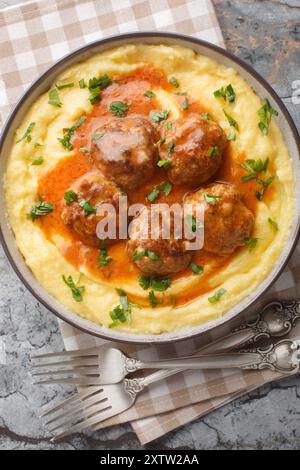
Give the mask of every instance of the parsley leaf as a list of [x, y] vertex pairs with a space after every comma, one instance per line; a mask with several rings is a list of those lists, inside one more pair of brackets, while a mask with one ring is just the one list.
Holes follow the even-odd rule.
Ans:
[[279, 229], [278, 223], [271, 218], [269, 216], [268, 220], [269, 224], [276, 230], [274, 231], [278, 231]]
[[127, 296], [125, 292], [121, 289], [116, 288], [116, 290], [120, 297], [120, 303], [121, 304], [116, 307], [110, 312], [110, 316], [113, 321], [109, 326], [111, 328], [120, 324], [120, 323], [131, 322], [131, 318], [132, 308], [140, 308], [140, 306], [129, 301]]
[[165, 123], [164, 126], [167, 132], [168, 131], [172, 129], [172, 124], [173, 126], [172, 122], [169, 121]]
[[243, 240], [245, 244], [249, 246], [249, 252], [252, 252], [257, 245], [258, 241], [258, 238], [251, 237], [247, 237]]
[[127, 103], [119, 101], [115, 101], [110, 104], [109, 111], [114, 115], [118, 117], [125, 117], [127, 112], [129, 108], [129, 106]]
[[84, 79], [80, 79], [78, 83], [79, 83], [79, 87], [82, 89], [87, 87], [87, 86]]
[[88, 87], [90, 94], [89, 98], [88, 98], [92, 105], [93, 105], [100, 101], [101, 95], [101, 91], [106, 88], [112, 83], [110, 77], [106, 74], [99, 78], [93, 77], [93, 78], [89, 80]]
[[41, 156], [35, 156], [32, 161], [31, 165], [37, 166], [35, 165], [40, 165], [44, 162], [44, 158]]
[[98, 261], [99, 267], [105, 267], [109, 265], [112, 260], [112, 256], [108, 256], [108, 251], [106, 247], [104, 242], [102, 242], [100, 248], [99, 256], [98, 257]]
[[31, 133], [36, 124], [35, 122], [31, 122], [27, 128], [25, 132], [22, 137], [18, 140], [17, 141], [16, 143], [18, 143], [24, 140], [25, 140], [29, 143], [32, 140]]
[[218, 302], [223, 295], [227, 292], [224, 288], [221, 288], [215, 292], [214, 295], [208, 298], [208, 301], [213, 304], [214, 303]]
[[160, 123], [162, 121], [167, 119], [169, 115], [169, 111], [167, 110], [163, 110], [159, 111], [151, 111], [150, 113], [150, 117], [152, 121], [156, 123]]
[[207, 112], [205, 112], [201, 114], [202, 117], [208, 120], [215, 121], [215, 120], [214, 116]]
[[237, 121], [230, 115], [224, 110], [223, 111], [230, 125], [231, 126], [235, 128], [237, 130], [239, 130], [239, 127]]
[[58, 138], [58, 140], [63, 146], [65, 148], [68, 150], [72, 150], [73, 149], [73, 145], [71, 143], [71, 139], [75, 131], [86, 121], [86, 117], [85, 116], [81, 116], [75, 123], [72, 127], [63, 129], [64, 135], [62, 138]]
[[235, 100], [236, 96], [233, 88], [231, 84], [229, 84], [229, 85], [224, 88], [225, 87], [222, 87], [214, 92], [214, 96], [217, 98], [222, 98], [226, 101], [227, 98], [229, 102], [229, 103], [233, 103]]
[[171, 153], [172, 154], [174, 152], [175, 148], [175, 143], [173, 140], [169, 145], [167, 150], [167, 154], [169, 157]]
[[77, 195], [73, 190], [69, 190], [64, 193], [64, 197], [65, 201], [69, 204], [78, 200], [78, 196]]
[[153, 189], [146, 197], [150, 202], [154, 202], [158, 197], [160, 193], [159, 187], [158, 189], [157, 187]]
[[174, 87], [178, 88], [179, 86], [179, 84], [177, 80], [174, 76], [173, 76], [169, 78], [169, 83], [173, 85]]
[[171, 183], [167, 181], [165, 182], [163, 182], [160, 186], [161, 190], [163, 191], [166, 196], [168, 196], [172, 190], [173, 187]]
[[171, 161], [169, 160], [159, 160], [157, 164], [158, 167], [169, 168], [171, 165]]
[[152, 308], [156, 307], [158, 305], [163, 303], [163, 300], [161, 300], [157, 299], [157, 298], [154, 291], [152, 289], [149, 293], [149, 302]]
[[32, 206], [31, 211], [27, 214], [27, 218], [31, 219], [33, 221], [42, 216], [44, 216], [52, 212], [54, 208], [53, 204], [47, 202], [42, 200], [41, 196], [37, 196], [39, 197], [39, 201], [35, 204]]
[[162, 278], [157, 278], [150, 276], [141, 275], [138, 278], [140, 286], [145, 290], [149, 289], [150, 287], [154, 290], [157, 291], [162, 292], [168, 289], [172, 283], [171, 279], [167, 278], [161, 279]]
[[222, 197], [220, 196], [210, 195], [206, 193], [204, 193], [203, 196], [204, 200], [209, 204], [214, 204]]
[[71, 275], [70, 275], [66, 278], [64, 274], [62, 277], [62, 278], [65, 283], [71, 290], [73, 298], [76, 302], [80, 302], [83, 300], [82, 295], [83, 291], [84, 293], [85, 287], [83, 286], [76, 286]]
[[186, 98], [183, 103], [182, 106], [183, 109], [186, 110], [189, 108], [189, 100]]
[[199, 227], [198, 223], [196, 219], [193, 215], [189, 214], [187, 214], [186, 217], [186, 221], [188, 225], [189, 225], [192, 232], [196, 232]]
[[204, 269], [204, 267], [195, 263], [191, 262], [190, 261], [189, 265], [188, 265], [191, 270], [196, 274], [198, 274], [198, 275], [203, 273]]
[[273, 108], [272, 107], [268, 99], [265, 99], [264, 102], [263, 106], [258, 110], [258, 115], [260, 119], [258, 126], [264, 135], [268, 135], [269, 128], [272, 118], [273, 115], [278, 117], [278, 111]]
[[145, 96], [149, 98], [151, 98], [155, 97], [155, 93], [154, 93], [150, 90], [149, 90], [145, 92], [144, 95]]
[[228, 134], [227, 136], [227, 140], [230, 141], [235, 141], [236, 139], [236, 133], [234, 129], [231, 129]]
[[142, 249], [144, 250], [136, 251], [132, 256], [132, 260], [135, 261], [136, 261], [142, 258], [147, 255], [147, 249]]
[[73, 82], [71, 83], [67, 83], [57, 82], [56, 85], [55, 85], [58, 90], [62, 90], [61, 89], [74, 87], [74, 83]]
[[147, 250], [147, 254], [148, 258], [154, 261], [156, 261], [160, 259], [159, 255], [156, 254], [156, 253], [149, 250]]
[[59, 97], [59, 95], [57, 89], [53, 88], [55, 89], [50, 90], [49, 93], [49, 98], [48, 103], [53, 106], [57, 107], [61, 107], [62, 105], [62, 103]]
[[95, 214], [97, 213], [97, 209], [90, 204], [87, 200], [83, 199], [79, 202], [80, 208], [81, 206], [84, 212], [85, 217], [87, 217], [91, 214]]
[[207, 156], [212, 157], [210, 156], [215, 156], [219, 154], [219, 150], [218, 146], [213, 146], [209, 148], [207, 152]]

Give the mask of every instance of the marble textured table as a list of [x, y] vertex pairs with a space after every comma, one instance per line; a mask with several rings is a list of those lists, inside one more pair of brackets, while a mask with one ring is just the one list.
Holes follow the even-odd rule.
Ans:
[[[56, 319], [29, 294], [17, 278], [1, 250], [0, 257], [1, 282], [0, 311], [0, 449], [137, 449], [141, 447], [135, 435], [127, 424], [93, 434], [81, 434], [54, 445], [50, 444], [38, 415], [39, 408], [53, 400], [60, 400], [72, 393], [72, 388], [56, 386], [32, 387], [29, 372], [29, 356], [33, 351], [58, 350], [63, 347]], [[146, 446], [147, 449], [272, 449], [300, 449], [300, 429], [299, 425], [300, 405], [300, 378], [293, 378], [278, 383], [274, 383], [241, 398], [199, 420], [188, 425]], [[292, 103], [292, 82], [300, 78], [300, 0], [215, 0], [216, 11], [228, 48], [251, 65], [268, 80], [283, 99], [300, 129], [300, 106]], [[0, 8], [15, 4], [19, 0], [0, 0]], [[2, 352], [1, 345], [5, 344], [6, 355]]]

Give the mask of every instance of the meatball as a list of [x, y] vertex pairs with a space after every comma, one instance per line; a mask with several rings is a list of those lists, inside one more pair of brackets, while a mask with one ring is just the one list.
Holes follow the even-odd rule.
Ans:
[[136, 116], [129, 116], [129, 117], [113, 119], [106, 124], [96, 130], [95, 134], [101, 137], [97, 139], [92, 139], [91, 152], [91, 157], [94, 163], [103, 174], [125, 190], [129, 190], [134, 189], [142, 185], [149, 180], [153, 176], [157, 159], [157, 151], [154, 144], [159, 138], [155, 130], [150, 122], [142, 117]]
[[[150, 208], [144, 208], [140, 214], [132, 222], [130, 233], [130, 238], [127, 243], [127, 252], [130, 258], [142, 272], [148, 275], [153, 275], [162, 276], [176, 273], [186, 268], [191, 260], [192, 254], [187, 249], [186, 243], [184, 239], [174, 239], [174, 229], [172, 219], [170, 225], [159, 222], [154, 228], [150, 223], [151, 219]], [[170, 237], [166, 238], [164, 236], [165, 231], [170, 226]], [[164, 221], [164, 213], [161, 211], [161, 217]]]
[[[119, 196], [121, 196], [121, 191], [114, 183], [107, 181], [103, 175], [97, 170], [91, 170], [76, 181], [74, 183], [65, 194], [62, 204], [63, 207], [61, 216], [64, 223], [77, 233], [82, 241], [86, 244], [95, 246], [99, 246], [100, 240], [96, 233], [97, 224], [108, 214], [106, 211], [103, 216], [96, 214], [102, 204], [107, 203], [111, 204], [115, 209], [117, 215], [118, 209]], [[116, 234], [117, 236], [118, 224], [117, 226], [118, 217], [116, 217]], [[113, 242], [114, 233], [112, 239], [107, 239], [106, 242]]]
[[196, 186], [206, 182], [215, 174], [221, 165], [223, 160], [222, 154], [226, 143], [226, 137], [224, 132], [220, 126], [213, 121], [195, 115], [184, 119], [180, 119], [174, 123], [171, 130], [167, 136], [166, 142], [160, 146], [160, 160], [169, 160], [170, 164], [167, 171], [169, 179], [174, 185], [185, 185]]
[[254, 217], [251, 211], [243, 203], [241, 195], [234, 185], [217, 183], [185, 196], [185, 203], [192, 204], [199, 204], [203, 205], [204, 211], [204, 244], [203, 249], [208, 252], [221, 255], [226, 255], [234, 252], [236, 248], [245, 244], [245, 239], [249, 237], [254, 225]]

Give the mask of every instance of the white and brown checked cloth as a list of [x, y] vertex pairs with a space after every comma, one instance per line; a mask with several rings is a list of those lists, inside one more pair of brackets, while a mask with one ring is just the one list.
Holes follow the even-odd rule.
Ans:
[[[42, 72], [62, 56], [84, 44], [113, 34], [139, 30], [166, 30], [193, 35], [224, 47], [222, 35], [210, 0], [55, 0], [50, 2], [42, 0], [37, 2], [32, 2], [0, 11], [0, 118], [3, 122], [26, 87]], [[216, 371], [188, 371], [169, 378], [153, 385], [139, 396], [135, 406], [126, 412], [103, 423], [102, 427], [129, 421], [140, 440], [144, 444], [225, 404], [243, 394], [273, 380], [280, 378], [278, 374], [267, 371], [253, 371], [220, 370]], [[151, 360], [169, 356], [186, 355], [193, 352], [203, 344], [213, 339], [209, 334], [200, 339], [187, 341], [172, 345], [156, 347], [150, 346], [122, 346], [125, 352], [135, 355], [140, 359]], [[272, 299], [300, 298], [300, 255], [298, 246], [286, 269], [273, 287], [264, 298], [263, 304]], [[62, 335], [67, 349], [91, 347], [100, 344], [106, 345], [112, 344], [84, 334], [65, 323], [61, 323]], [[234, 324], [221, 328], [214, 332], [214, 338], [230, 331]], [[293, 332], [293, 336], [300, 335], [300, 324]], [[258, 311], [261, 305], [257, 305], [251, 310]]]

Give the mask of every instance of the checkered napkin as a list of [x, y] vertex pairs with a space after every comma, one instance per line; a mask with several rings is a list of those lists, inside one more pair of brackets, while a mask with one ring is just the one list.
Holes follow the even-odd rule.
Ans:
[[[42, 72], [56, 60], [70, 51], [89, 42], [113, 34], [139, 30], [165, 30], [188, 34], [204, 39], [219, 45], [224, 46], [221, 32], [210, 0], [69, 0], [52, 0], [27, 3], [0, 12], [0, 120], [4, 120], [26, 87]], [[144, 444], [227, 403], [231, 400], [272, 380], [280, 378], [280, 375], [267, 371], [252, 371], [219, 370], [215, 371], [188, 371], [154, 384], [138, 396], [135, 406], [126, 412], [103, 423], [100, 427], [104, 427], [123, 422], [130, 422], [140, 441]], [[202, 345], [230, 331], [236, 324], [232, 323], [214, 331], [213, 338], [209, 333], [198, 339], [181, 342], [173, 345], [151, 346], [142, 346], [122, 345], [124, 352], [143, 360], [151, 360], [193, 353]], [[300, 288], [300, 255], [298, 246], [289, 264], [275, 285], [264, 298], [264, 303], [271, 299], [299, 298]], [[61, 329], [66, 349], [83, 348], [99, 345], [107, 346], [113, 344], [84, 334], [65, 323], [61, 323]], [[261, 305], [257, 304], [253, 310], [257, 312]], [[245, 317], [254, 312], [245, 312]], [[297, 332], [300, 337], [300, 324]]]

